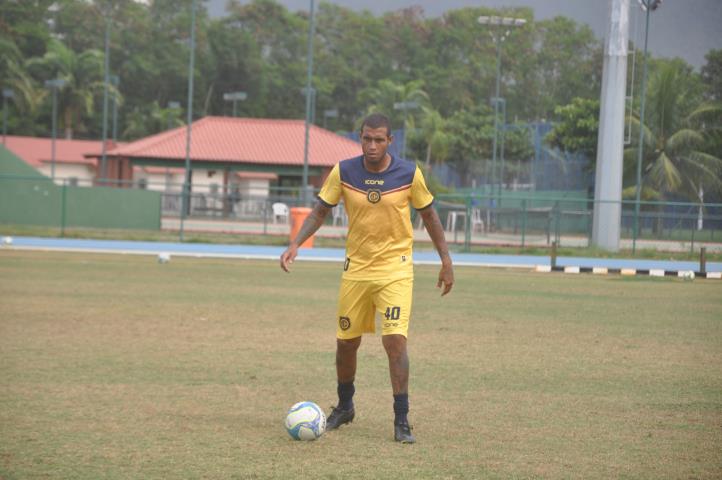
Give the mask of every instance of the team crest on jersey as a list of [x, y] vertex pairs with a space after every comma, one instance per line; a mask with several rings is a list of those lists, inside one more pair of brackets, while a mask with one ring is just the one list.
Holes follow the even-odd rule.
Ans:
[[344, 331], [349, 329], [351, 324], [349, 317], [341, 316], [339, 318], [339, 327]]
[[381, 191], [378, 189], [369, 189], [367, 192], [367, 199], [370, 203], [374, 204], [379, 202], [381, 198]]

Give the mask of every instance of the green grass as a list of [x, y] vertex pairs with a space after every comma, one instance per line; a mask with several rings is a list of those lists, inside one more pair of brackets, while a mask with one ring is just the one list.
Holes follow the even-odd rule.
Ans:
[[[574, 247], [560, 247], [557, 251], [558, 256], [568, 256], [602, 258], [618, 258], [629, 259], [633, 258], [650, 259], [699, 261], [698, 249], [693, 254], [688, 251], [678, 252], [660, 251], [650, 248], [640, 248], [634, 253], [630, 250], [622, 250], [613, 253], [605, 250], [593, 247], [578, 248]], [[168, 242], [178, 242], [179, 238], [178, 232], [168, 231], [74, 228], [66, 228], [63, 237], [68, 238]], [[287, 235], [263, 235], [215, 233], [185, 232], [184, 239], [186, 243], [233, 244], [260, 245], [288, 245]], [[468, 252], [486, 254], [521, 255], [533, 255], [546, 256], [550, 255], [551, 247], [530, 246], [523, 248], [517, 247], [486, 245], [471, 245]], [[0, 224], [0, 235], [51, 237], [61, 237], [60, 228], [23, 225]], [[327, 248], [345, 248], [345, 238], [335, 238], [315, 237], [315, 246]], [[708, 251], [705, 258], [710, 262], [722, 262], [722, 252]], [[416, 242], [415, 248], [419, 250], [433, 250], [433, 246], [428, 242]], [[449, 245], [452, 251], [464, 252], [463, 245]], [[447, 233], [447, 240], [451, 241], [451, 235]]]
[[291, 274], [283, 274], [274, 262], [176, 258], [162, 266], [149, 256], [63, 254], [1, 250], [0, 265], [0, 479], [126, 479], [217, 479], [316, 478], [326, 479], [609, 478], [722, 478], [722, 282], [547, 274], [491, 269], [457, 268], [454, 292], [441, 299], [435, 286], [436, 268], [417, 267], [410, 341], [412, 372], [410, 395], [417, 445], [396, 445], [392, 438], [392, 399], [385, 356], [378, 336], [366, 336], [360, 349], [355, 422], [310, 443], [291, 441], [281, 425], [288, 406], [307, 399], [326, 407], [335, 402], [334, 338], [339, 265], [298, 262]]

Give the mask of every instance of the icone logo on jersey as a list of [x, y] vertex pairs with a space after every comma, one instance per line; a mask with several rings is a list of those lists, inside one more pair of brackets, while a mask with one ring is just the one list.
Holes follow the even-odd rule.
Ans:
[[376, 179], [367, 179], [363, 182], [367, 185], [382, 185], [384, 184], [384, 180]]

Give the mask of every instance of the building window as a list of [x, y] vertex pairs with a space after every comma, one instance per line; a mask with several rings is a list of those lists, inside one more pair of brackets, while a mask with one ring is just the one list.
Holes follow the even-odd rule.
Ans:
[[138, 179], [137, 184], [138, 188], [143, 190], [147, 189], [147, 187], [148, 183], [146, 178], [140, 178], [142, 179]]

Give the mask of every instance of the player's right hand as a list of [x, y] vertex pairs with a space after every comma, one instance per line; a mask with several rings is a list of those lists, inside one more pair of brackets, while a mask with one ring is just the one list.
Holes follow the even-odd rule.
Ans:
[[295, 244], [291, 244], [282, 254], [280, 258], [280, 265], [283, 270], [288, 273], [290, 272], [290, 266], [293, 262], [297, 255], [298, 248]]

